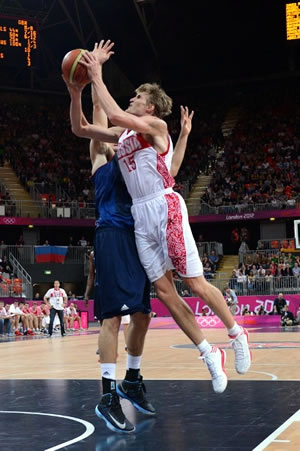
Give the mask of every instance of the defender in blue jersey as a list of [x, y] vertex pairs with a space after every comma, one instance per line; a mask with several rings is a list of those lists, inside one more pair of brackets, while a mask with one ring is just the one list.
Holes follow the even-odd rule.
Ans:
[[133, 223], [133, 219], [130, 212], [131, 204], [131, 199], [128, 193], [119, 168], [117, 156], [114, 156], [112, 160], [95, 170], [92, 178], [95, 186], [96, 216], [96, 232], [94, 242], [96, 273], [96, 284], [98, 284], [98, 293], [99, 299], [94, 300], [99, 306], [98, 318], [102, 320], [120, 315], [132, 314], [138, 312], [149, 314], [151, 310], [150, 305], [150, 284], [138, 257], [135, 241]]

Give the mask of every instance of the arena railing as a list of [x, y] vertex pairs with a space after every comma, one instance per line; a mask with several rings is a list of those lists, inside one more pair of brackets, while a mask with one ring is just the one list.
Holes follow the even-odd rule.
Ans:
[[264, 277], [255, 279], [253, 282], [250, 282], [248, 278], [243, 281], [232, 279], [222, 280], [216, 281], [218, 288], [223, 287], [228, 285], [229, 287], [234, 289], [237, 295], [249, 296], [254, 295], [278, 295], [280, 292], [288, 294], [296, 294], [300, 293], [300, 277], [290, 276], [284, 277], [280, 277], [264, 278]]
[[[17, 246], [19, 245], [7, 245], [3, 244], [5, 245], [0, 245], [0, 259], [5, 255], [9, 258], [10, 254], [22, 264], [35, 264], [35, 246], [31, 245]], [[67, 264], [84, 264], [86, 255], [92, 248], [91, 246], [65, 246], [68, 247], [65, 262]]]
[[18, 294], [23, 297], [25, 297], [28, 299], [32, 299], [33, 291], [32, 283], [32, 279], [28, 272], [25, 269], [15, 257], [11, 252], [9, 255], [9, 260], [11, 264], [13, 269], [13, 272], [22, 282], [20, 293], [16, 292], [12, 294]]
[[2, 205], [4, 208], [0, 211], [0, 215], [5, 216], [30, 217], [55, 218], [91, 219], [95, 218], [95, 203], [89, 203], [76, 201], [54, 202], [47, 200], [23, 201], [15, 200], [13, 201], [2, 201]]
[[[0, 215], [27, 217], [62, 218], [95, 218], [95, 204], [92, 202], [83, 202], [75, 200], [57, 201], [52, 201], [48, 199], [43, 200], [39, 200], [36, 194], [36, 200], [28, 201], [21, 201], [12, 199], [8, 201], [1, 201], [3, 207]], [[291, 209], [300, 207], [300, 199], [293, 205], [287, 205], [287, 202], [279, 202], [275, 204], [231, 205], [226, 205], [215, 207], [203, 202], [200, 203], [200, 206], [193, 206], [189, 207], [189, 215], [225, 214], [248, 213], [260, 211]], [[34, 201], [34, 206], [30, 214], [28, 212], [28, 207], [33, 205]]]
[[260, 211], [276, 210], [289, 209], [294, 209], [300, 207], [300, 197], [285, 201], [278, 201], [271, 203], [240, 204], [232, 205], [227, 205], [213, 206], [200, 200], [200, 206], [193, 206], [189, 207], [189, 215], [225, 214], [250, 213]]
[[209, 256], [211, 253], [211, 251], [215, 251], [216, 255], [219, 256], [223, 256], [223, 244], [219, 242], [196, 242], [199, 254], [202, 257], [205, 253]]

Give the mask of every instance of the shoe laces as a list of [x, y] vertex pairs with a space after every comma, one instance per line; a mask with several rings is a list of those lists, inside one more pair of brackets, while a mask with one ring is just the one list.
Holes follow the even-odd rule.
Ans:
[[128, 386], [129, 390], [134, 390], [134, 392], [146, 392], [146, 388], [144, 383], [143, 382], [143, 376], [139, 376], [138, 380], [136, 381], [131, 381], [125, 380], [124, 382], [129, 385]]
[[213, 380], [214, 379], [215, 379], [221, 375], [219, 373], [218, 375], [216, 361], [214, 360], [214, 356], [211, 352], [206, 355], [202, 356], [201, 354], [200, 358], [202, 361], [203, 359], [208, 368], [211, 374]]
[[118, 393], [107, 393], [108, 396], [109, 394], [109, 400], [107, 404], [108, 407], [112, 408], [119, 413], [123, 412], [122, 411], [122, 410], [119, 397], [117, 394]]
[[236, 337], [231, 339], [230, 342], [235, 352], [236, 360], [240, 360], [244, 359], [245, 355], [244, 350], [244, 346], [241, 340], [242, 336], [244, 335], [244, 331], [242, 329], [241, 331]]
[[145, 385], [143, 381], [143, 376], [140, 376], [138, 382], [138, 390], [140, 391], [144, 391], [142, 392], [146, 393], [146, 389]]

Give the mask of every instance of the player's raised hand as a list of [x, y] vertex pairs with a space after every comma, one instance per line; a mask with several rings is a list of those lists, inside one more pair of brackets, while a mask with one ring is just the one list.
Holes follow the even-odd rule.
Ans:
[[96, 56], [93, 52], [89, 52], [87, 51], [81, 56], [80, 63], [86, 67], [88, 72], [88, 76], [91, 81], [92, 81], [101, 76], [101, 67], [98, 60]]
[[95, 45], [92, 53], [96, 56], [97, 59], [99, 64], [104, 64], [114, 53], [112, 50], [114, 43], [109, 40], [105, 41], [101, 39], [100, 43], [95, 43]]
[[191, 113], [189, 113], [189, 110], [187, 106], [183, 107], [184, 106], [180, 106], [181, 114], [181, 135], [186, 135], [187, 137], [190, 133], [192, 128], [192, 120], [194, 115], [194, 111], [191, 111]]

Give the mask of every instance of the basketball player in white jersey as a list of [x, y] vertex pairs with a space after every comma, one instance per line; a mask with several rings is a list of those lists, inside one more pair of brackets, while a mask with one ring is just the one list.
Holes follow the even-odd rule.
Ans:
[[118, 155], [120, 168], [133, 202], [132, 213], [134, 220], [136, 241], [140, 259], [160, 299], [168, 309], [179, 326], [198, 348], [211, 374], [213, 387], [215, 393], [222, 393], [227, 385], [227, 378], [224, 368], [226, 356], [225, 351], [209, 344], [197, 324], [193, 312], [177, 294], [172, 278], [171, 269], [174, 267], [191, 291], [205, 301], [226, 326], [235, 352], [235, 366], [238, 373], [243, 374], [250, 368], [251, 358], [248, 343], [248, 333], [236, 323], [220, 291], [215, 287], [207, 282], [203, 275], [203, 269], [189, 224], [186, 206], [181, 196], [173, 191], [174, 182], [170, 166], [173, 149], [166, 122], [162, 118], [171, 113], [172, 101], [157, 84], [145, 84], [136, 89], [136, 96], [131, 99], [129, 108], [125, 112], [120, 108], [109, 93], [102, 79], [102, 70], [93, 54], [86, 52], [80, 61], [86, 66], [96, 94], [111, 123], [116, 126], [107, 130], [92, 124], [81, 124], [81, 96], [73, 100], [73, 132], [78, 136], [110, 142], [118, 142]]

